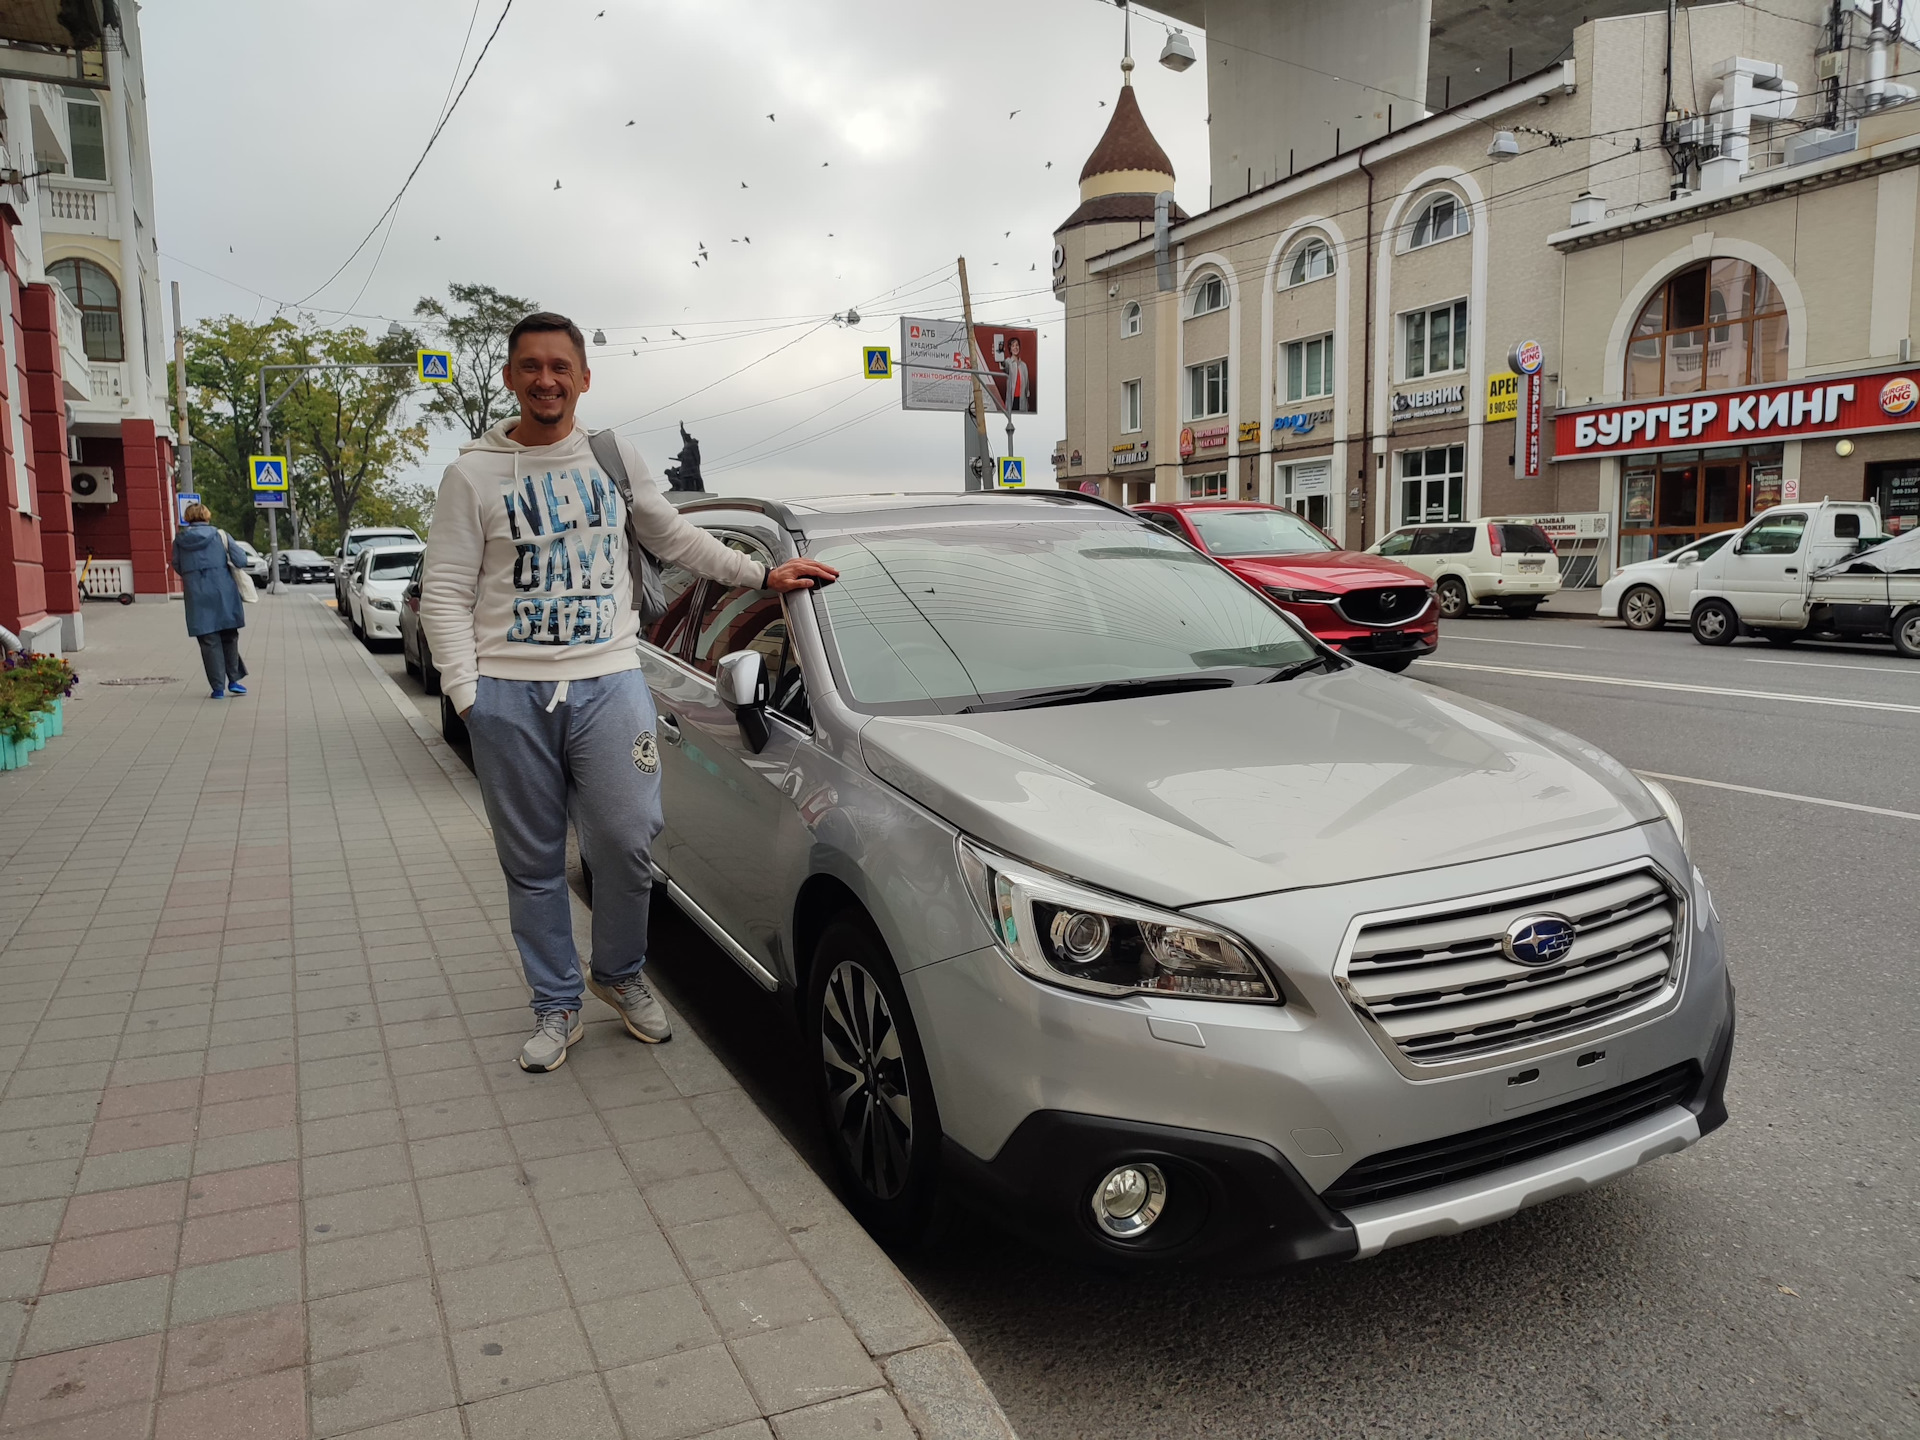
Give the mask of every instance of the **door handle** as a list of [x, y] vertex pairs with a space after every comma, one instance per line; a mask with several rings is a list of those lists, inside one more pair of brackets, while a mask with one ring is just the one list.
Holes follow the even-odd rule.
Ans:
[[676, 718], [670, 715], [662, 714], [658, 719], [660, 737], [668, 743], [678, 745], [682, 743], [682, 735]]
[[1785, 567], [1784, 573], [1790, 575], [1796, 575], [1799, 573], [1797, 567]]

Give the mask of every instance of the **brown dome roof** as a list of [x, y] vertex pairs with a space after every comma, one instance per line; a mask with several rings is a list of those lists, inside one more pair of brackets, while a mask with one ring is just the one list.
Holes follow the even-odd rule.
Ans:
[[1079, 177], [1082, 182], [1100, 174], [1129, 171], [1144, 171], [1173, 176], [1172, 162], [1149, 130], [1131, 84], [1123, 84], [1108, 127], [1083, 167]]

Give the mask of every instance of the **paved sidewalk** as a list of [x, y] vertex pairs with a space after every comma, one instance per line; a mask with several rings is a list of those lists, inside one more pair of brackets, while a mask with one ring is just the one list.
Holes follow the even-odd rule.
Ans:
[[[254, 606], [242, 645], [257, 684], [250, 698], [210, 702], [177, 607], [94, 608], [64, 736], [0, 782], [0, 1433], [44, 1440], [272, 1440], [353, 1435], [372, 1440], [646, 1439], [1012, 1436], [1004, 1418], [948, 1331], [683, 1022], [666, 1047], [634, 1044], [592, 999], [587, 1033], [562, 1071], [529, 1077], [512, 1063], [529, 1018], [496, 863], [471, 781], [326, 610], [298, 593]], [[171, 683], [113, 686], [103, 680], [158, 675]]]

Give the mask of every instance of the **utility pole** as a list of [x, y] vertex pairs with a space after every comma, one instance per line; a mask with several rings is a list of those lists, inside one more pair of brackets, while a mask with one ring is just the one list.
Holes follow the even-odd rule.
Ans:
[[[965, 257], [961, 255], [957, 261], [959, 283], [962, 292], [963, 316], [971, 364], [973, 390], [972, 419], [977, 432], [979, 456], [985, 460], [990, 460], [990, 451], [986, 437], [985, 394], [981, 379], [983, 364], [975, 333]], [[976, 484], [970, 483], [968, 488], [977, 489], [995, 488], [983, 473]]]
[[190, 433], [186, 374], [186, 350], [181, 318], [180, 287], [178, 280], [171, 282], [172, 311], [175, 335], [176, 404], [177, 416], [177, 454], [178, 458], [176, 494], [183, 492], [191, 493], [193, 484], [192, 443]]

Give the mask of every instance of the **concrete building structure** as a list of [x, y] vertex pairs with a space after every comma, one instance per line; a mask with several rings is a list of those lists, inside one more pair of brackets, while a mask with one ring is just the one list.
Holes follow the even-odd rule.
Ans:
[[166, 365], [137, 6], [92, 0], [8, 5], [0, 17], [0, 257], [7, 277], [7, 314], [0, 317], [0, 401], [6, 520], [0, 527], [0, 622], [42, 650], [77, 650], [84, 644], [79, 577], [84, 567], [90, 595], [165, 601], [179, 588], [169, 562], [174, 523], [172, 430], [166, 398]]
[[[1596, 583], [1612, 568], [1736, 524], [1791, 495], [1877, 498], [1892, 527], [1920, 525], [1920, 414], [1913, 360], [1920, 113], [1899, 78], [1912, 54], [1858, 9], [1835, 18], [1827, 0], [1679, 7], [1595, 19], [1568, 28], [1565, 59], [1168, 226], [1159, 250], [1149, 221], [1137, 234], [1081, 222], [1086, 200], [1057, 234], [1055, 286], [1066, 307], [1067, 414], [1059, 481], [1127, 501], [1225, 495], [1287, 503], [1356, 548], [1411, 520], [1517, 515], [1563, 518], [1562, 535], [1588, 537]], [[1528, 341], [1542, 374], [1535, 467], [1509, 352]], [[1638, 406], [1637, 428], [1622, 441], [1623, 411]], [[1812, 390], [1833, 391], [1812, 420]]]

